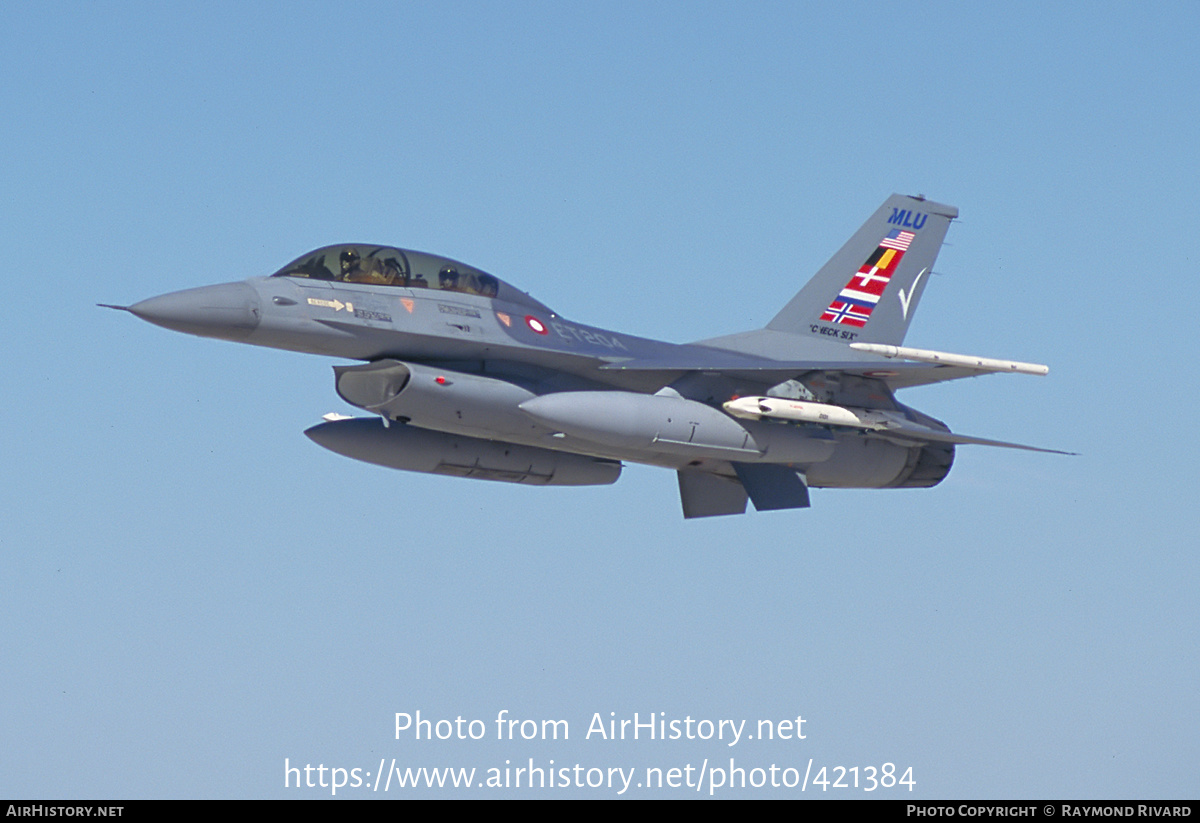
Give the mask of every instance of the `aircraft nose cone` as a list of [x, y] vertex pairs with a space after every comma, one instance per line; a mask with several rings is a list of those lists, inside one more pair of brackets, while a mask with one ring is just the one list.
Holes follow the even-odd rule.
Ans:
[[129, 307], [130, 312], [144, 320], [172, 330], [203, 336], [234, 340], [244, 340], [257, 328], [260, 318], [258, 295], [254, 288], [245, 283], [229, 283], [174, 292], [144, 300]]

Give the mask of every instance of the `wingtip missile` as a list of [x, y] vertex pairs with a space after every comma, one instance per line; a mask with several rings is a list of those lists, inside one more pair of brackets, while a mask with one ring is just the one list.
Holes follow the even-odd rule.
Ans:
[[849, 343], [850, 348], [867, 353], [875, 354], [888, 358], [899, 358], [919, 362], [976, 369], [982, 372], [1008, 372], [1044, 376], [1048, 374], [1049, 369], [1048, 365], [956, 354], [932, 350], [925, 350], [899, 346], [867, 343]]

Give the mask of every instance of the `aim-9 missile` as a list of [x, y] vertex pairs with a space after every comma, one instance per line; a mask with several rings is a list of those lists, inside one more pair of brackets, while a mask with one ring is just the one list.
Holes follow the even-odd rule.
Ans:
[[884, 430], [904, 425], [885, 412], [863, 409], [853, 409], [835, 405], [762, 396], [736, 398], [724, 403], [723, 408], [732, 416], [747, 419], [768, 418], [872, 430]]

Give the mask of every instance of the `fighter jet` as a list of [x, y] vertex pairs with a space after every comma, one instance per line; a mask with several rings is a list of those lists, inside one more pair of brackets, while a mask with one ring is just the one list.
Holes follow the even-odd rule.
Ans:
[[190, 334], [364, 362], [334, 367], [336, 393], [371, 417], [333, 415], [305, 432], [315, 443], [342, 455], [395, 469], [537, 485], [596, 485], [615, 483], [626, 460], [676, 470], [684, 518], [745, 513], [748, 499], [758, 511], [809, 507], [809, 488], [906, 488], [934, 486], [947, 477], [958, 443], [1053, 451], [952, 433], [945, 424], [896, 400], [899, 389], [996, 372], [1046, 375], [1047, 366], [903, 347], [903, 342], [956, 209], [918, 197], [892, 195], [764, 328], [682, 345], [622, 334], [569, 320], [502, 279], [444, 256], [360, 242], [328, 246], [303, 255], [270, 276], [171, 293], [119, 308], [160, 326]]

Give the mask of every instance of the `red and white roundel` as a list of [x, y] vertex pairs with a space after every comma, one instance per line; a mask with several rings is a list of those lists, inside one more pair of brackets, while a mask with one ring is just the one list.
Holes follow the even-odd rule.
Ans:
[[540, 335], [544, 335], [548, 334], [548, 330], [544, 324], [537, 318], [532, 315], [527, 315], [524, 319], [531, 330]]

